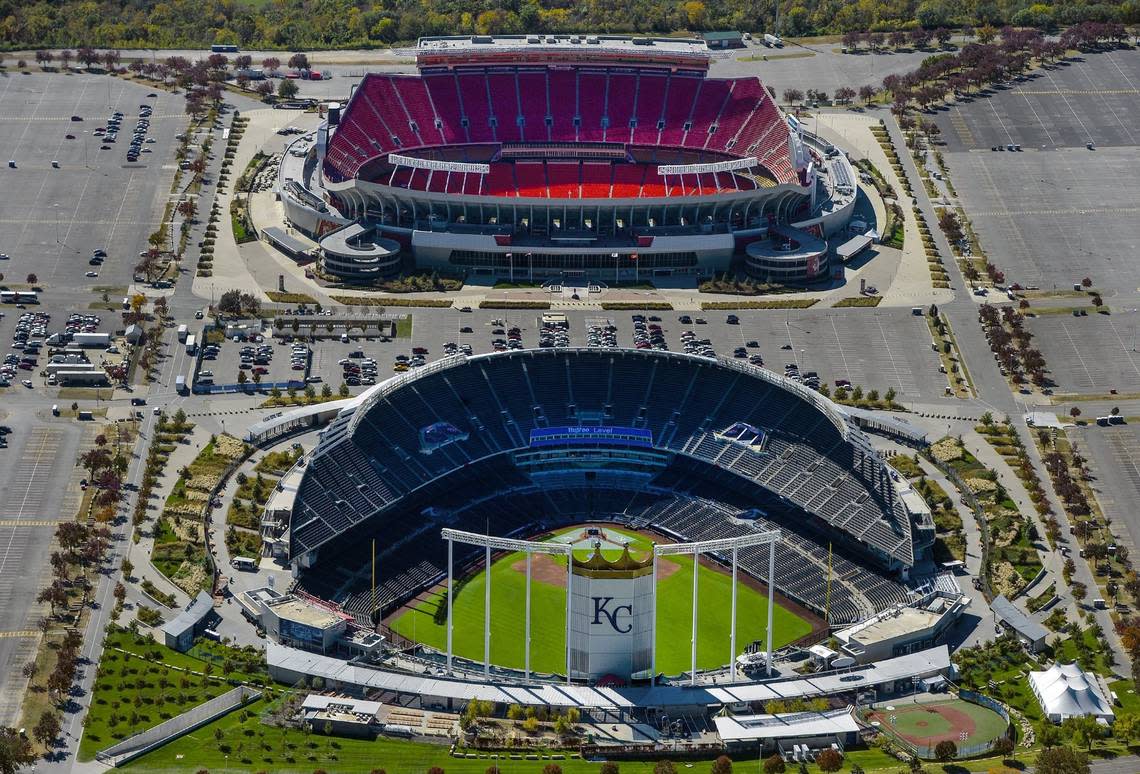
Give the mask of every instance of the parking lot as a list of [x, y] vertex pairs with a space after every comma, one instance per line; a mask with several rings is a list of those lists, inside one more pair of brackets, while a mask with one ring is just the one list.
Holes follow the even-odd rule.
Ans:
[[1098, 148], [1136, 145], [1140, 132], [1133, 119], [1140, 102], [1140, 59], [1134, 50], [1117, 50], [1112, 52], [1087, 54], [1075, 60], [1040, 69], [1007, 85], [999, 85], [988, 92], [941, 113], [937, 119], [950, 151], [980, 149], [990, 152], [992, 147], [1018, 143], [1026, 151], [1035, 149], [1084, 148], [1090, 140]]
[[[203, 345], [197, 383], [223, 385], [241, 383], [241, 373], [249, 383], [282, 383], [290, 381], [304, 382], [309, 362], [309, 347], [305, 344], [304, 357], [294, 361], [288, 346], [274, 341], [268, 335], [243, 341], [223, 340], [215, 344]], [[294, 362], [301, 364], [300, 368], [293, 368]]]
[[[3, 158], [16, 164], [2, 168], [3, 185], [0, 189], [0, 251], [11, 257], [0, 267], [9, 282], [22, 282], [27, 274], [35, 273], [42, 286], [89, 290], [99, 285], [127, 286], [139, 252], [147, 247], [147, 237], [155, 228], [169, 194], [173, 171], [174, 135], [184, 130], [186, 121], [181, 97], [107, 76], [36, 73], [5, 76], [0, 91], [5, 110], [0, 126], [0, 146]], [[142, 103], [154, 106], [147, 135], [156, 141], [145, 145], [153, 150], [132, 163], [126, 160], [130, 131]], [[106, 143], [94, 134], [115, 111], [123, 112], [129, 122], [115, 143]], [[89, 267], [88, 260], [95, 248], [106, 249], [109, 258], [101, 267]], [[85, 277], [85, 273], [96, 269], [99, 277]]]
[[[321, 377], [336, 389], [345, 375], [340, 361], [356, 351], [376, 361], [378, 381], [411, 365], [419, 350], [425, 363], [464, 349], [475, 355], [502, 349], [564, 346], [579, 347], [603, 346], [636, 347], [640, 339], [651, 348], [727, 357], [741, 351], [743, 360], [762, 361], [764, 366], [781, 374], [793, 362], [801, 373], [814, 370], [825, 383], [843, 379], [867, 389], [895, 390], [900, 399], [941, 398], [946, 385], [923, 318], [911, 314], [909, 309], [749, 310], [734, 312], [683, 313], [668, 311], [565, 311], [567, 328], [551, 327], [544, 334], [541, 310], [479, 310], [467, 314], [453, 309], [420, 309], [409, 312], [411, 324], [400, 324], [400, 335], [385, 342], [370, 327], [367, 337], [351, 330], [349, 343], [326, 338], [313, 345], [312, 375]], [[641, 332], [634, 315], [644, 318]], [[728, 323], [729, 314], [737, 316], [737, 324]], [[280, 345], [274, 345], [275, 352], [287, 351]]]
[[1133, 418], [1131, 424], [1102, 427], [1095, 424], [1090, 416], [1090, 425], [1067, 431], [1077, 448], [1087, 459], [1093, 475], [1092, 480], [1097, 499], [1105, 515], [1115, 525], [1125, 525], [1125, 531], [1113, 526], [1114, 532], [1133, 554], [1140, 543], [1140, 515], [1134, 505], [1140, 498], [1140, 422]]
[[1034, 335], [1034, 343], [1041, 350], [1057, 392], [1091, 395], [1108, 395], [1112, 389], [1122, 394], [1140, 392], [1140, 354], [1137, 350], [1140, 314], [1134, 311], [1107, 315], [1091, 313], [1082, 317], [1067, 315], [1042, 315], [1030, 320], [1029, 327]]
[[[1108, 299], [1120, 292], [1133, 293], [1140, 285], [1140, 264], [1126, 259], [1140, 247], [1140, 181], [1133, 170], [1140, 133], [1132, 119], [1140, 108], [1140, 58], [1132, 51], [1112, 51], [1040, 73], [1013, 86], [938, 113], [953, 183], [988, 256], [1005, 272], [1008, 281], [1045, 289], [1064, 288], [1088, 275]], [[1023, 152], [991, 151], [1011, 143], [1020, 144]], [[1084, 147], [1092, 139], [1095, 151]]]

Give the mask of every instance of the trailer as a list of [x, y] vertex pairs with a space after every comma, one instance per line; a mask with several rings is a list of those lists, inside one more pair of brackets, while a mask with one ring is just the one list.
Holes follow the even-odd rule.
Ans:
[[778, 36], [766, 33], [763, 38], [763, 41], [766, 46], [772, 48], [783, 48], [783, 41]]
[[185, 349], [187, 354], [194, 354], [197, 350], [197, 341], [195, 335], [191, 334], [185, 339]]
[[105, 372], [98, 370], [70, 370], [56, 372], [56, 378], [61, 386], [101, 386], [109, 384], [108, 378]]
[[111, 334], [95, 332], [91, 333], [85, 333], [82, 332], [73, 334], [71, 343], [78, 347], [101, 347], [105, 348], [111, 345]]
[[187, 384], [185, 375], [179, 374], [176, 378], [175, 384], [176, 392], [179, 394], [185, 394], [187, 391]]

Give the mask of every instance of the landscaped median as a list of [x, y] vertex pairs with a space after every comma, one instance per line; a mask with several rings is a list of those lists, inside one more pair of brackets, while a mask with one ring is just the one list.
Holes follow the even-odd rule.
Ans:
[[732, 310], [775, 309], [801, 309], [808, 308], [817, 303], [817, 299], [808, 298], [808, 299], [802, 298], [798, 299], [778, 299], [755, 301], [727, 301], [701, 302], [701, 311]]
[[203, 515], [213, 492], [217, 489], [228, 469], [248, 451], [247, 445], [232, 436], [223, 434], [212, 438], [192, 463], [179, 472], [179, 478], [167, 500], [154, 529], [154, 545], [151, 560], [156, 569], [193, 597], [201, 589], [211, 590], [213, 585], [213, 567], [207, 554]]
[[968, 499], [973, 498], [978, 503], [983, 521], [978, 525], [988, 545], [988, 552], [984, 559], [983, 569], [995, 594], [1002, 594], [1014, 599], [1043, 568], [1034, 543], [1038, 536], [1033, 522], [1021, 513], [1016, 505], [998, 481], [996, 472], [988, 469], [971, 453], [966, 449], [959, 438], [945, 437], [930, 447], [929, 456], [951, 472], [951, 479]]

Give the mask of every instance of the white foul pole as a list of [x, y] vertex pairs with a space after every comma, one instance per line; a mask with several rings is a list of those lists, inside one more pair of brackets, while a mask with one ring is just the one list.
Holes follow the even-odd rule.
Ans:
[[733, 545], [732, 552], [732, 570], [731, 603], [730, 642], [730, 679], [735, 682], [736, 676], [736, 640], [737, 618], [737, 572], [738, 566], [737, 562], [738, 552], [737, 547]]
[[448, 538], [447, 543], [448, 554], [447, 565], [447, 641], [446, 668], [448, 675], [452, 674], [453, 619], [452, 617], [453, 607], [453, 541]]
[[774, 576], [775, 554], [775, 542], [770, 543], [768, 583], [768, 607], [767, 616], [766, 653], [766, 674], [770, 677], [772, 673], [773, 633], [774, 598]]

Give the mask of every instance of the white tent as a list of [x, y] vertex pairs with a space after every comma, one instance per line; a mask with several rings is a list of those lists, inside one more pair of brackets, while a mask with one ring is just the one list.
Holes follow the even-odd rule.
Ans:
[[1037, 698], [1047, 718], [1054, 722], [1061, 722], [1070, 717], [1090, 716], [1108, 722], [1113, 720], [1114, 712], [1102, 686], [1096, 676], [1085, 672], [1075, 664], [1064, 664], [1054, 663], [1048, 670], [1030, 672], [1029, 677], [1030, 686]]

